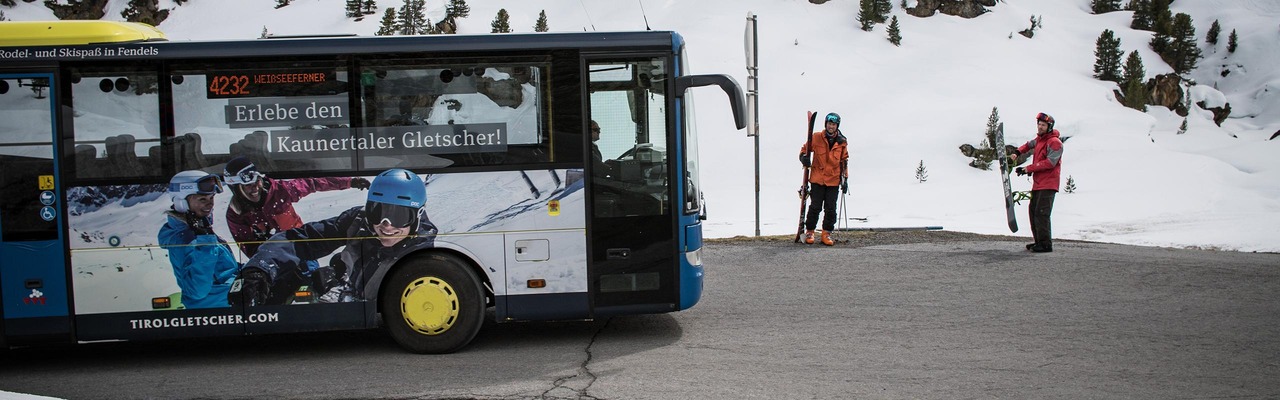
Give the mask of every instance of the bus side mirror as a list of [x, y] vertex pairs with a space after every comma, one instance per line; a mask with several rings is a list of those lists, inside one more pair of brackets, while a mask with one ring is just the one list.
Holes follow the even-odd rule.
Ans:
[[719, 85], [729, 98], [730, 104], [737, 129], [743, 129], [747, 126], [744, 95], [739, 85], [731, 76], [720, 74], [712, 75], [698, 75], [684, 76], [677, 78], [675, 82], [676, 88], [676, 92], [682, 95], [688, 88], [712, 85]]

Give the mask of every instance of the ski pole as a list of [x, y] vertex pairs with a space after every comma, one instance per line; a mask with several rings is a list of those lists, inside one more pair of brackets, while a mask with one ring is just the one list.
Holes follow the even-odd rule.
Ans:
[[842, 192], [841, 196], [839, 217], [843, 226], [843, 228], [848, 229], [846, 202], [847, 193]]

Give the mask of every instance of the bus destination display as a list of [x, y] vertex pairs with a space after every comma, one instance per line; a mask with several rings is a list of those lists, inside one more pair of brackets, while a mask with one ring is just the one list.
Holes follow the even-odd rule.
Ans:
[[205, 74], [208, 83], [207, 97], [211, 99], [257, 97], [316, 96], [331, 95], [346, 92], [346, 82], [336, 80], [336, 71], [266, 71]]

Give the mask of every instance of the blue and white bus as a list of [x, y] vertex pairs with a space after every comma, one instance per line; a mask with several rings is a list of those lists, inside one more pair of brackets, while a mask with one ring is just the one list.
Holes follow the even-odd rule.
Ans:
[[738, 129], [745, 125], [741, 89], [726, 75], [688, 75], [683, 37], [673, 32], [648, 32], [278, 38], [243, 41], [166, 41], [162, 33], [146, 25], [112, 22], [0, 22], [0, 326], [0, 347], [372, 328], [382, 326], [407, 350], [423, 353], [452, 353], [472, 341], [488, 314], [498, 321], [575, 320], [684, 310], [698, 303], [703, 283], [699, 164], [690, 87], [716, 85], [728, 95]]

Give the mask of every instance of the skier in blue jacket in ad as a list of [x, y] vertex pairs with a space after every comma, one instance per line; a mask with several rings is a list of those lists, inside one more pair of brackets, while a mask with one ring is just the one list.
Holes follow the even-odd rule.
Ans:
[[188, 309], [229, 307], [227, 294], [239, 268], [229, 246], [213, 232], [212, 210], [214, 202], [214, 196], [222, 191], [222, 185], [217, 176], [203, 171], [192, 170], [178, 173], [171, 180], [167, 191], [173, 204], [172, 209], [166, 212], [167, 220], [158, 233], [158, 240], [162, 248], [167, 250], [177, 283], [181, 290], [182, 305]]
[[[347, 302], [367, 299], [377, 293], [365, 293], [373, 277], [406, 255], [420, 249], [432, 247], [438, 230], [430, 221], [423, 209], [427, 197], [424, 182], [418, 175], [404, 169], [390, 169], [376, 176], [370, 186], [366, 204], [349, 209], [335, 217], [311, 223], [279, 233], [263, 244], [242, 269], [239, 283], [229, 296], [231, 303], [249, 305], [278, 304], [279, 293], [291, 293], [302, 282], [307, 260], [319, 259], [341, 248], [341, 252], [331, 258], [329, 263], [335, 276], [316, 291], [322, 293], [319, 302]], [[320, 240], [316, 239], [346, 239], [342, 240]]]

